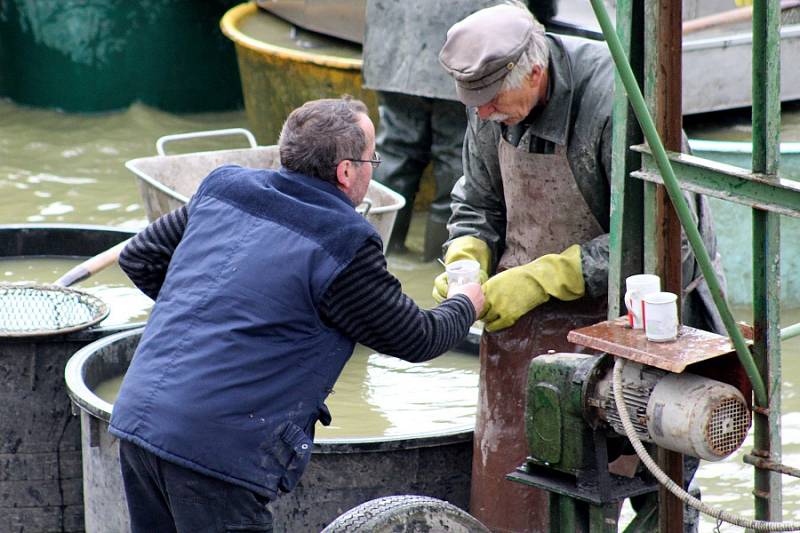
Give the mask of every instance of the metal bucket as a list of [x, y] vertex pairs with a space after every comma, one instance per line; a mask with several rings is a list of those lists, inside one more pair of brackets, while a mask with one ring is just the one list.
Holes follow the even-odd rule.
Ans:
[[[399, 494], [419, 494], [446, 500], [465, 510], [468, 506], [472, 452], [472, 427], [461, 427], [446, 433], [422, 435], [412, 438], [392, 439], [322, 440], [315, 442], [314, 453], [310, 464], [296, 490], [272, 504], [276, 531], [305, 532], [318, 531], [348, 509], [377, 497]], [[76, 353], [67, 364], [66, 377], [69, 395], [81, 409], [86, 525], [86, 532], [129, 531], [129, 520], [122, 487], [118, 453], [118, 442], [107, 431], [112, 406], [95, 395], [94, 391], [98, 383], [123, 374], [132, 358], [142, 330], [125, 332], [99, 340]]]
[[[0, 375], [3, 379], [0, 395], [3, 414], [0, 418], [0, 531], [43, 531], [74, 532], [83, 531], [83, 516], [80, 444], [80, 431], [77, 418], [72, 415], [64, 381], [64, 371], [67, 359], [79, 349], [104, 336], [142, 325], [138, 324], [103, 327], [102, 322], [97, 326], [70, 333], [31, 337], [0, 337]], [[132, 236], [134, 232], [99, 226], [75, 225], [0, 225], [0, 257], [17, 258], [44, 256], [90, 257]]]

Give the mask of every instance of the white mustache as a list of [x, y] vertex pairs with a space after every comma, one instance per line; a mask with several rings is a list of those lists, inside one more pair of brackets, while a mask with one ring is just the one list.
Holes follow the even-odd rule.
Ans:
[[486, 120], [489, 120], [497, 122], [502, 122], [508, 119], [510, 115], [496, 112], [489, 115]]

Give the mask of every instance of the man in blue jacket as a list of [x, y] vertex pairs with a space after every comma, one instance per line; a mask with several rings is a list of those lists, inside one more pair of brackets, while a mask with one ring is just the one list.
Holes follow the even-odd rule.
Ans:
[[357, 341], [381, 352], [411, 361], [427, 361], [452, 347], [464, 336], [482, 308], [482, 291], [476, 283], [455, 287], [444, 302], [433, 310], [420, 310], [387, 270], [379, 235], [354, 208], [364, 199], [374, 168], [380, 164], [373, 127], [363, 103], [348, 98], [313, 101], [292, 112], [284, 125], [279, 142], [283, 167], [276, 171], [223, 165], [206, 177], [188, 204], [152, 223], [123, 250], [119, 263], [137, 286], [156, 301], [113, 410], [109, 431], [119, 438], [122, 470], [133, 533], [160, 531], [196, 532], [271, 531], [272, 518], [266, 504], [295, 487], [310, 459], [315, 422], [330, 423], [331, 417], [324, 403]]

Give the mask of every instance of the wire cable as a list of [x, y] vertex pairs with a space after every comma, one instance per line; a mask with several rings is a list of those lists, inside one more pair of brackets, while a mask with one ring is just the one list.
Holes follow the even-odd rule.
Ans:
[[617, 357], [613, 369], [612, 379], [614, 399], [625, 433], [639, 457], [655, 478], [680, 500], [703, 513], [718, 519], [744, 528], [765, 531], [800, 531], [800, 521], [781, 522], [754, 520], [706, 504], [688, 493], [665, 474], [652, 459], [637, 436], [624, 401], [622, 382], [622, 369], [625, 363], [624, 359]]

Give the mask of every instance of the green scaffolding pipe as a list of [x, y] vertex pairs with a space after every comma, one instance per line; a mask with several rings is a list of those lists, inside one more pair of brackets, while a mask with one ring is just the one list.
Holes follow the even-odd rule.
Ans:
[[800, 335], [800, 323], [795, 324], [782, 329], [780, 332], [780, 336], [781, 340], [786, 340]]
[[662, 176], [663, 182], [693, 250], [724, 324], [736, 350], [739, 359], [753, 387], [757, 406], [768, 407], [768, 401], [764, 383], [745, 341], [725, 300], [713, 267], [698, 230], [693, 222], [692, 217], [661, 141], [621, 44], [605, 8], [601, 0], [590, 0], [638, 122], [651, 149]]

